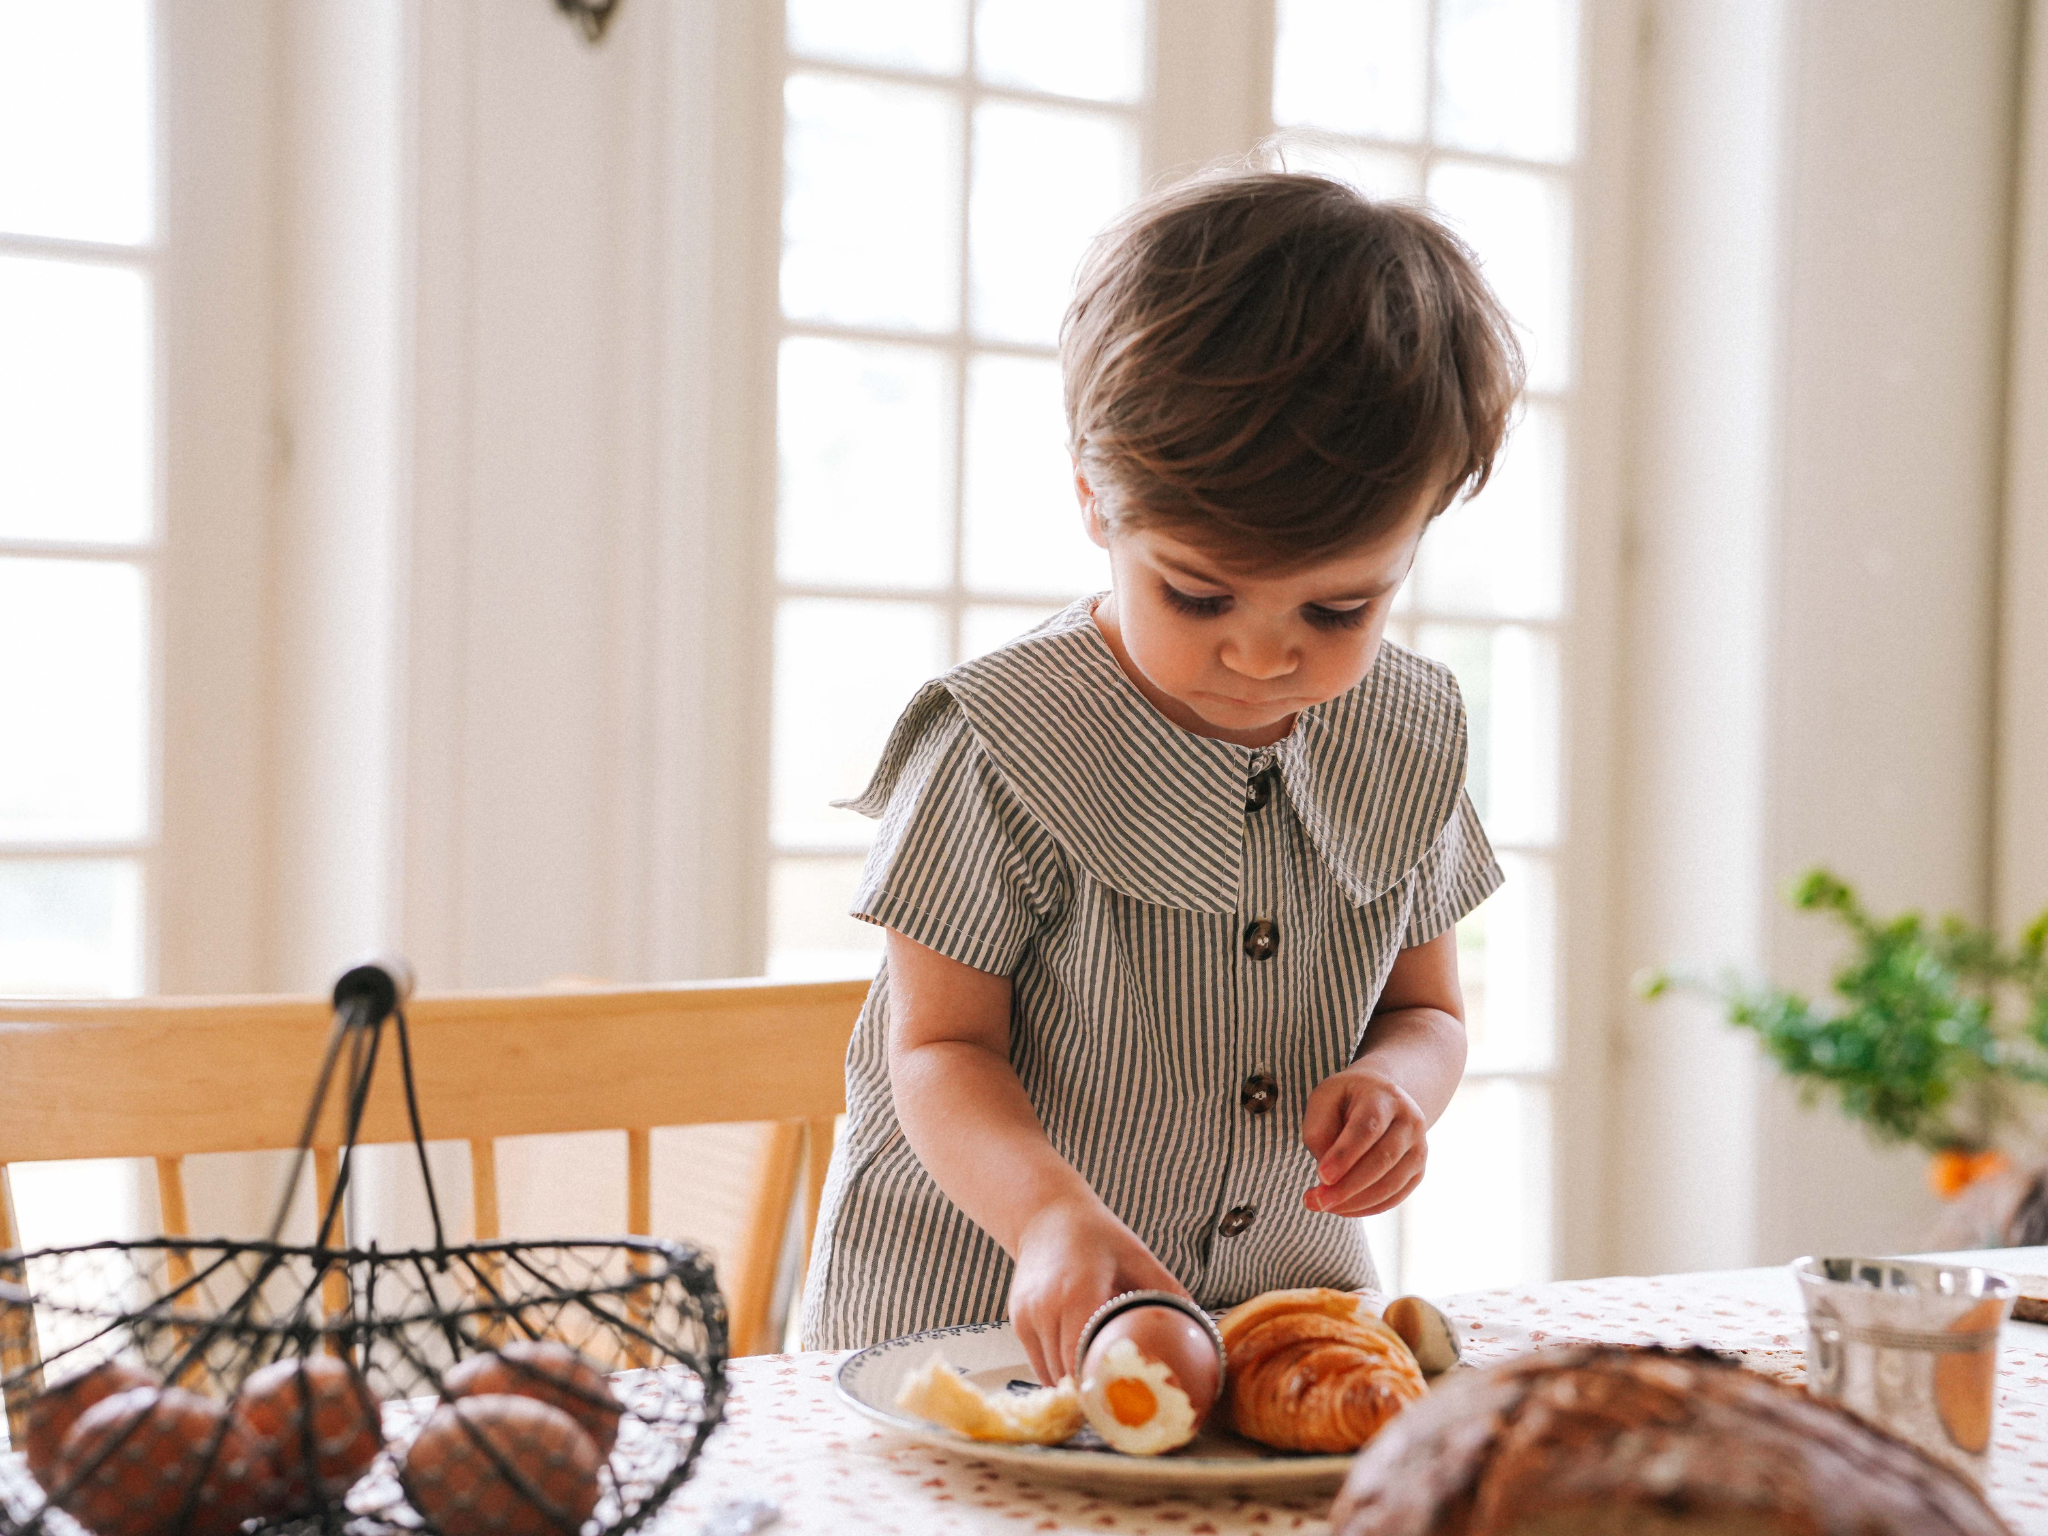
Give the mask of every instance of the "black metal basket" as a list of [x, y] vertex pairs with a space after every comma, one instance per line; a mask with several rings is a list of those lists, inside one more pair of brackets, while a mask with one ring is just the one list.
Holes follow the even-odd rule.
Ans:
[[[72, 1536], [81, 1523], [101, 1536], [227, 1536], [239, 1530], [466, 1535], [626, 1532], [643, 1526], [685, 1481], [726, 1400], [727, 1317], [710, 1262], [690, 1246], [643, 1238], [488, 1242], [398, 1252], [330, 1245], [385, 1018], [395, 1019], [410, 1105], [413, 1080], [398, 983], [363, 998], [348, 989], [359, 968], [337, 987], [335, 1028], [303, 1139], [307, 1145], [336, 1062], [347, 1052], [347, 1142], [317, 1242], [299, 1247], [272, 1239], [258, 1242], [169, 1238], [0, 1254], [0, 1355], [33, 1361], [0, 1377], [0, 1391], [12, 1409], [112, 1361], [170, 1389], [95, 1410], [36, 1479], [18, 1462], [0, 1461], [0, 1536]], [[425, 1178], [424, 1140], [413, 1104], [413, 1133]], [[437, 1240], [441, 1217], [426, 1178]]]

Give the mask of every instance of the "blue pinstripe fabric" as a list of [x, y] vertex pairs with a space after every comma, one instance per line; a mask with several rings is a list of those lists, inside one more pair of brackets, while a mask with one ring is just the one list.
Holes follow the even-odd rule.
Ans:
[[[1013, 978], [1012, 1062], [1054, 1145], [1205, 1306], [1226, 1306], [1266, 1288], [1315, 1284], [1354, 1288], [1376, 1283], [1360, 1222], [1304, 1210], [1299, 1197], [1316, 1179], [1299, 1131], [1309, 1090], [1352, 1060], [1397, 952], [1442, 933], [1498, 886], [1502, 877], [1463, 785], [1468, 745], [1463, 707], [1449, 670], [1390, 644], [1352, 692], [1302, 713], [1287, 739], [1260, 751], [1192, 735], [1160, 717], [1116, 666], [1086, 599], [1027, 635], [926, 685], [905, 709], [867, 791], [851, 805], [881, 822], [852, 910], [965, 964]], [[889, 976], [875, 981], [848, 1054], [848, 1127], [832, 1159], [802, 1320], [805, 1348], [853, 1348], [916, 1330], [1004, 1316], [1010, 1260], [938, 1190], [905, 1140], [893, 1112], [886, 1058]], [[1248, 1113], [1239, 1092], [1252, 1074], [1270, 1074], [1280, 1094], [1270, 1113]], [[1251, 958], [1244, 929], [1260, 918], [1278, 925], [1278, 954]], [[1250, 810], [1248, 786], [1270, 769], [1282, 788]], [[1245, 1230], [1225, 1236], [1220, 1218], [1239, 1206], [1255, 1213]]]

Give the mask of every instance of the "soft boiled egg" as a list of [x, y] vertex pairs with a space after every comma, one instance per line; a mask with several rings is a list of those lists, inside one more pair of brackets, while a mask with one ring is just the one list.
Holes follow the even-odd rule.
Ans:
[[1142, 1306], [1112, 1319], [1095, 1337], [1083, 1367], [1081, 1405], [1091, 1427], [1111, 1448], [1127, 1454], [1158, 1455], [1185, 1445], [1200, 1431], [1221, 1385], [1221, 1362], [1211, 1339], [1194, 1321], [1174, 1308]]

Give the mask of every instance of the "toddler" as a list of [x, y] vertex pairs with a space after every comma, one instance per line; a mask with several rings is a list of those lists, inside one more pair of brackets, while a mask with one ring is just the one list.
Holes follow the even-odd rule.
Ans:
[[885, 956], [848, 1052], [848, 1125], [832, 1160], [804, 1306], [803, 1347], [839, 1350], [938, 1326], [1010, 1316], [1042, 1382], [1074, 1372], [1077, 1335], [1095, 1307], [1127, 1288], [1165, 1289], [1219, 1309], [1276, 1286], [1375, 1287], [1360, 1217], [1397, 1206], [1423, 1178], [1427, 1131], [1450, 1101], [1466, 1057], [1453, 928], [1502, 878], [1466, 794], [1466, 717], [1449, 670], [1381, 640], [1428, 522], [1490, 475], [1522, 377], [1511, 327], [1466, 250], [1428, 215], [1315, 176], [1257, 172], [1198, 178], [1142, 202], [1094, 243], [1061, 332], [1070, 445], [1085, 531], [1109, 553], [1112, 588], [925, 686], [905, 709], [858, 809], [881, 822], [852, 911], [887, 930]]

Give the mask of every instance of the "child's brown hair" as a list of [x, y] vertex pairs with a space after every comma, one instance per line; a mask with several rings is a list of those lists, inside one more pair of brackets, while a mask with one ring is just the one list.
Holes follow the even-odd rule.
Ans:
[[1285, 568], [1333, 555], [1384, 529], [1435, 487], [1434, 514], [1490, 476], [1523, 380], [1523, 359], [1508, 317], [1482, 278], [1468, 249], [1424, 210], [1369, 199], [1340, 182], [1301, 173], [1246, 172], [1198, 177], [1143, 201], [1095, 240], [1060, 332], [1071, 449], [1109, 527], [1160, 526], [1232, 564], [1254, 569]]

